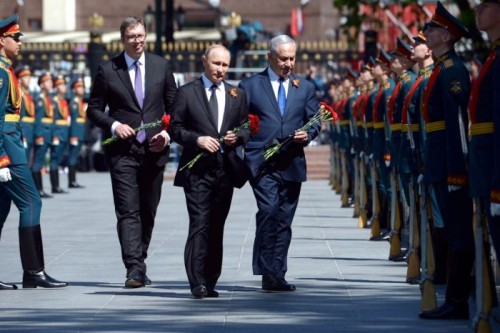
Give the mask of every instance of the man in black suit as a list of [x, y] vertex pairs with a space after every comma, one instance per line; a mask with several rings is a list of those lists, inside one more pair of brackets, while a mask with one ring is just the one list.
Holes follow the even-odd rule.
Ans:
[[[107, 161], [110, 168], [118, 233], [123, 261], [127, 270], [125, 287], [136, 288], [151, 283], [146, 274], [146, 266], [145, 261], [152, 234], [157, 207], [160, 200], [164, 169], [168, 159], [170, 139], [166, 131], [159, 127], [154, 127], [137, 133], [133, 130], [141, 125], [160, 120], [162, 116], [169, 113], [177, 90], [175, 80], [166, 60], [161, 57], [144, 52], [146, 37], [145, 25], [142, 19], [134, 17], [124, 19], [120, 27], [121, 41], [124, 47], [124, 52], [98, 67], [98, 71], [93, 83], [87, 111], [89, 120], [104, 130], [107, 136], [115, 136], [121, 139], [104, 147]], [[106, 106], [109, 106], [109, 113], [104, 113]]]
[[[315, 115], [319, 107], [314, 86], [311, 82], [299, 79], [293, 72], [296, 56], [296, 42], [288, 36], [280, 35], [271, 39], [268, 55], [269, 67], [262, 72], [242, 81], [240, 85], [246, 93], [250, 113], [259, 117], [260, 121], [258, 134], [252, 136], [245, 147], [245, 161], [252, 173], [250, 181], [257, 202], [258, 210], [256, 217], [256, 232], [253, 257], [253, 274], [262, 276], [262, 289], [268, 291], [293, 291], [297, 288], [285, 280], [287, 269], [287, 257], [292, 235], [291, 226], [299, 199], [302, 182], [306, 181], [306, 164], [304, 149], [319, 133], [320, 124], [316, 123], [307, 130], [297, 131]], [[291, 141], [282, 146], [279, 152], [266, 161], [263, 156], [267, 148], [276, 141], [280, 142]]]
[[[244, 92], [223, 80], [229, 68], [230, 53], [223, 45], [211, 45], [202, 58], [205, 71], [201, 78], [180, 87], [172, 110], [171, 131], [172, 139], [184, 147], [175, 179], [174, 186], [183, 186], [189, 215], [189, 231], [185, 251], [185, 266], [192, 294], [195, 298], [217, 297], [218, 293], [214, 289], [221, 272], [223, 252], [223, 234], [225, 221], [230, 208], [234, 187], [242, 187], [246, 181], [243, 162], [237, 154], [235, 148], [245, 143], [249, 136], [249, 129], [245, 128], [235, 132], [231, 130], [247, 122], [248, 114]], [[185, 166], [199, 154], [201, 158], [191, 167]]]

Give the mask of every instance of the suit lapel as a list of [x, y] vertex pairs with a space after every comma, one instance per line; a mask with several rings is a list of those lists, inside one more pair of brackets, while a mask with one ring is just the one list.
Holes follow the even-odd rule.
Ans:
[[261, 82], [263, 89], [263, 90], [274, 110], [275, 115], [280, 119], [281, 119], [281, 115], [278, 103], [275, 94], [274, 96], [274, 91], [270, 81], [269, 75], [267, 73], [267, 68], [262, 74], [261, 78]]
[[127, 62], [126, 64], [124, 53], [122, 52], [117, 58], [116, 56], [114, 63], [116, 72], [118, 76], [122, 82], [127, 91], [130, 93], [132, 99], [135, 103], [139, 111], [141, 110], [139, 104], [135, 95], [135, 92], [132, 85], [128, 71]]
[[232, 111], [231, 113], [232, 108], [233, 100], [236, 97], [232, 97], [229, 93], [230, 90], [235, 87], [229, 84], [224, 81], [225, 93], [225, 104], [224, 115], [223, 120], [221, 125], [221, 129], [220, 133], [225, 133], [229, 130], [230, 130], [227, 125], [231, 123], [230, 119], [231, 121]]
[[200, 76], [200, 79], [195, 81], [195, 87], [194, 91], [197, 99], [198, 99], [199, 103], [199, 105], [204, 106], [203, 109], [204, 109], [204, 113], [214, 128], [217, 133], [217, 125], [214, 120], [211, 111], [208, 99], [206, 93], [204, 85], [202, 80]]
[[[146, 109], [146, 107], [148, 103], [149, 98], [148, 97], [150, 93], [151, 89], [151, 87], [155, 81], [154, 78], [156, 75], [155, 67], [152, 58], [148, 53], [145, 53], [145, 86], [145, 91], [143, 109]], [[134, 91], [134, 95], [135, 97], [135, 93]]]

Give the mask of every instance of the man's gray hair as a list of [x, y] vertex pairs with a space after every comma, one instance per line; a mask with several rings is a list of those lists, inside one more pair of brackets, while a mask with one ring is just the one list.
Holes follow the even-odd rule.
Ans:
[[287, 35], [279, 35], [274, 37], [270, 40], [269, 47], [269, 51], [274, 54], [276, 53], [278, 47], [283, 44], [295, 44], [295, 42], [292, 38]]
[[138, 17], [132, 16], [134, 17], [128, 17], [124, 19], [121, 23], [120, 28], [120, 35], [123, 39], [126, 29], [131, 26], [133, 26], [134, 27], [139, 24], [142, 25], [146, 30], [146, 27], [143, 19]]

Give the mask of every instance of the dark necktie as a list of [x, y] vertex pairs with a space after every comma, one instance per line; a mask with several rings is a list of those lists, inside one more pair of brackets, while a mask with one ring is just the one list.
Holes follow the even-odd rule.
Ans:
[[[144, 96], [142, 86], [142, 79], [140, 66], [138, 61], [134, 61], [135, 71], [135, 79], [134, 83], [135, 87], [135, 94], [140, 107], [141, 107], [141, 110], [143, 106]], [[136, 139], [139, 143], [143, 143], [146, 139], [146, 134], [145, 130], [140, 130], [136, 135]], [[141, 126], [144, 124], [142, 120], [141, 121]], [[141, 114], [141, 119], [142, 117], [142, 112]]]
[[283, 85], [284, 80], [283, 78], [279, 78], [278, 100], [278, 103], [281, 115], [283, 116], [286, 106], [286, 96], [285, 89]]
[[213, 84], [210, 89], [211, 90], [211, 94], [209, 102], [211, 111], [217, 128], [218, 128], [218, 106], [216, 94], [217, 85]]

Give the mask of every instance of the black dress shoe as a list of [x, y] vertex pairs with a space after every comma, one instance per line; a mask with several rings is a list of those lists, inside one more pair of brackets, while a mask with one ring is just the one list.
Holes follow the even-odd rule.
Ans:
[[443, 320], [450, 319], [469, 319], [469, 308], [467, 303], [462, 303], [458, 305], [453, 305], [446, 302], [437, 309], [433, 311], [420, 313], [418, 317], [425, 319], [439, 319]]
[[139, 288], [144, 286], [145, 284], [145, 277], [144, 273], [136, 269], [133, 269], [127, 276], [127, 278], [125, 282], [125, 287], [128, 288]]
[[69, 184], [68, 187], [71, 188], [85, 188], [85, 186], [81, 185], [76, 182], [73, 182]]
[[152, 283], [152, 282], [146, 274], [144, 276], [144, 284], [147, 285], [151, 285]]
[[47, 288], [59, 288], [68, 286], [68, 283], [66, 282], [59, 281], [51, 277], [43, 271], [38, 272], [24, 271], [23, 278], [23, 288], [34, 288], [38, 287]]
[[59, 188], [53, 188], [52, 191], [53, 194], [66, 194], [70, 192], [63, 189], [58, 187]]
[[0, 283], [0, 290], [14, 290], [19, 288], [15, 285], [12, 285], [4, 283], [1, 280]]
[[290, 284], [283, 278], [276, 278], [274, 275], [270, 274], [264, 274], [262, 280], [262, 289], [266, 291], [295, 291], [296, 289], [295, 285]]
[[207, 289], [207, 293], [205, 297], [210, 298], [215, 298], [219, 297], [219, 293], [216, 291], [212, 289], [208, 290]]
[[53, 198], [53, 196], [43, 191], [39, 191], [39, 194], [41, 198]]
[[199, 284], [191, 290], [192, 295], [196, 298], [203, 298], [207, 296], [208, 294], [208, 292], [206, 286], [203, 284]]

